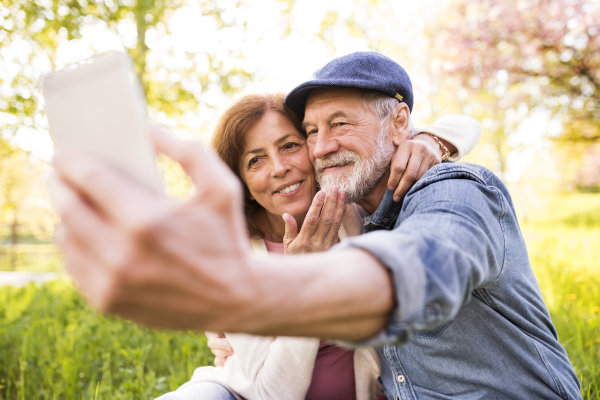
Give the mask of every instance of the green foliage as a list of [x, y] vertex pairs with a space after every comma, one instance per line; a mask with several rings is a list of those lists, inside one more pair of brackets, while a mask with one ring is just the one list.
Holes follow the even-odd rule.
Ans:
[[[185, 3], [181, 0], [139, 1], [130, 0], [80, 1], [69, 0], [15, 1], [0, 0], [0, 47], [9, 47], [12, 43], [21, 46], [20, 56], [6, 61], [10, 67], [9, 72], [0, 75], [0, 85], [4, 84], [3, 96], [0, 100], [0, 114], [5, 113], [12, 116], [7, 124], [0, 123], [0, 137], [11, 137], [19, 126], [29, 126], [43, 130], [47, 129], [47, 124], [34, 94], [41, 75], [54, 68], [58, 46], [66, 42], [81, 39], [84, 30], [100, 23], [120, 38], [133, 57], [135, 66], [145, 91], [152, 114], [162, 113], [169, 118], [179, 117], [189, 112], [197, 112], [204, 93], [211, 87], [219, 87], [224, 94], [238, 91], [249, 80], [250, 74], [240, 68], [221, 62], [227, 56], [229, 61], [241, 60], [240, 49], [227, 49], [218, 55], [202, 52], [188, 53], [185, 66], [173, 67], [174, 54], [155, 58], [147, 43], [147, 34], [151, 33], [158, 39], [169, 38], [168, 21], [175, 11]], [[215, 20], [218, 30], [237, 26], [237, 21], [225, 22], [221, 17], [223, 10], [217, 0], [201, 1], [202, 14]], [[128, 43], [119, 32], [119, 28], [123, 23], [133, 25], [137, 34], [134, 44]], [[149, 74], [160, 69], [166, 70], [163, 80]], [[51, 65], [43, 70], [40, 65]]]
[[551, 230], [545, 225], [527, 226], [524, 231], [529, 243], [530, 257], [546, 302], [549, 308], [561, 342], [566, 349], [582, 384], [582, 392], [585, 399], [600, 399], [600, 279], [597, 275], [597, 267], [600, 263], [600, 255], [596, 247], [600, 240], [600, 225], [573, 227], [569, 222], [562, 226], [553, 226]]
[[15, 252], [14, 248], [21, 237], [34, 236], [43, 240], [48, 240], [51, 236], [56, 218], [49, 208], [49, 203], [45, 201], [44, 186], [42, 182], [46, 166], [38, 160], [31, 160], [28, 153], [19, 148], [13, 148], [8, 141], [0, 138], [0, 242], [10, 242], [13, 246], [10, 252]]
[[149, 330], [119, 319], [102, 317], [89, 308], [73, 287], [67, 281], [55, 281], [39, 287], [33, 285], [17, 289], [10, 287], [0, 288], [0, 399], [151, 399], [176, 388], [188, 380], [197, 366], [210, 364], [213, 360], [207, 349], [205, 336], [189, 333], [171, 333]]
[[597, 245], [600, 241], [600, 195], [575, 195], [551, 202], [547, 208], [547, 217], [523, 224], [523, 231], [528, 247], [530, 259], [559, 336], [560, 341], [566, 349], [581, 382], [583, 399], [600, 399], [600, 278], [597, 273], [600, 262], [600, 250]]

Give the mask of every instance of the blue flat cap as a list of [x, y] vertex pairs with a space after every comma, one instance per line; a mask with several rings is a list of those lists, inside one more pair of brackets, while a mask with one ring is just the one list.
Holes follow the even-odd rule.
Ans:
[[331, 87], [338, 87], [367, 89], [379, 91], [406, 103], [411, 111], [413, 106], [413, 94], [411, 81], [405, 70], [397, 63], [384, 55], [374, 52], [356, 52], [348, 55], [336, 58], [314, 73], [312, 79], [297, 86], [285, 97], [285, 104], [292, 109], [301, 122], [304, 118], [306, 101], [309, 94], [313, 89]]

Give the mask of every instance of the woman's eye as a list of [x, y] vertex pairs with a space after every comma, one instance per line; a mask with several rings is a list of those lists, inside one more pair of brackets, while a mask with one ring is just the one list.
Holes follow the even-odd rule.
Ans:
[[259, 157], [253, 157], [253, 158], [249, 160], [248, 165], [250, 167], [251, 167], [257, 164], [259, 161], [260, 160]]
[[286, 143], [283, 147], [284, 150], [290, 150], [298, 146], [299, 146], [299, 144], [292, 142], [288, 142], [290, 143]]

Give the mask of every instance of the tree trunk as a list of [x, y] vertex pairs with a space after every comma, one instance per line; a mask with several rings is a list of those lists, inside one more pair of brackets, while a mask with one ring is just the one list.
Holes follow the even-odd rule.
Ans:
[[138, 74], [140, 80], [146, 96], [148, 93], [148, 83], [146, 79], [146, 58], [148, 50], [148, 47], [145, 42], [146, 32], [148, 28], [148, 24], [145, 19], [147, 13], [152, 6], [152, 3], [149, 5], [144, 2], [138, 2], [134, 8], [134, 12], [136, 20], [137, 30], [137, 45], [135, 51], [135, 62], [139, 69]]
[[11, 227], [11, 247], [10, 266], [12, 271], [16, 270], [16, 265], [18, 257], [17, 251], [18, 241], [18, 221], [16, 213], [16, 210], [15, 210]]

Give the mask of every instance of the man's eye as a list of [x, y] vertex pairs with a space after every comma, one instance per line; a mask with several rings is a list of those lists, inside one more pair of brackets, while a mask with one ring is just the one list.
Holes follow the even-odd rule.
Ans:
[[315, 129], [312, 129], [307, 131], [307, 136], [310, 136], [315, 134], [319, 131]]
[[344, 122], [337, 122], [332, 125], [335, 127], [339, 127], [347, 124]]

